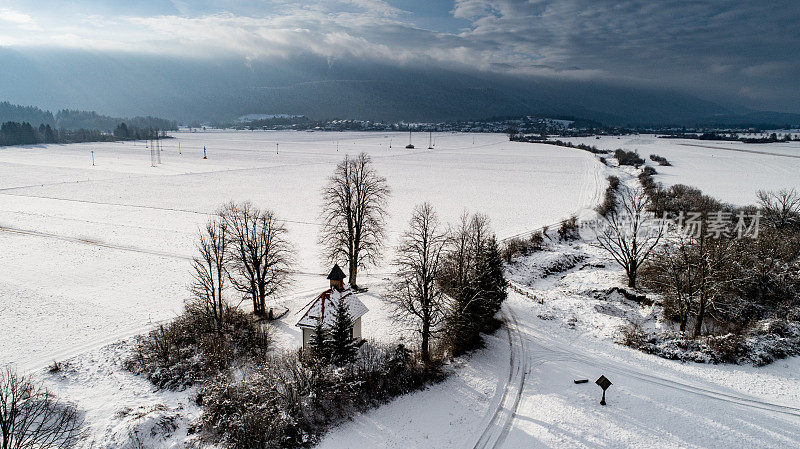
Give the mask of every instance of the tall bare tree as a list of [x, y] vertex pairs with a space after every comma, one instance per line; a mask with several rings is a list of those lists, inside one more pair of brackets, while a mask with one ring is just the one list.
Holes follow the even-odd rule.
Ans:
[[397, 269], [398, 281], [391, 287], [389, 296], [395, 304], [400, 315], [412, 320], [421, 338], [421, 359], [427, 363], [430, 359], [430, 344], [432, 336], [440, 330], [439, 328], [445, 317], [446, 310], [444, 296], [437, 283], [444, 249], [447, 241], [445, 232], [441, 232], [436, 214], [431, 205], [426, 202], [415, 207], [408, 229], [401, 238], [394, 264]]
[[465, 211], [460, 217], [458, 224], [448, 232], [448, 249], [442, 269], [447, 273], [442, 280], [449, 295], [453, 297], [462, 297], [464, 289], [467, 289], [476, 276], [475, 270], [477, 261], [483, 252], [492, 233], [488, 217], [484, 214], [476, 213], [471, 215]]
[[759, 190], [757, 193], [759, 203], [764, 210], [766, 219], [769, 224], [778, 229], [782, 229], [788, 226], [793, 225], [800, 226], [800, 195], [796, 189], [784, 189], [777, 191], [769, 191]]
[[650, 203], [647, 195], [642, 189], [634, 188], [621, 188], [617, 198], [617, 208], [606, 215], [599, 226], [595, 228], [597, 246], [607, 251], [611, 256], [625, 271], [628, 281], [628, 287], [636, 288], [637, 274], [640, 267], [649, 257], [660, 241], [665, 232], [664, 226], [650, 221], [648, 209]]
[[225, 316], [226, 303], [223, 296], [226, 281], [229, 276], [227, 268], [228, 244], [229, 240], [228, 226], [223, 214], [219, 214], [210, 220], [199, 233], [198, 240], [196, 247], [199, 254], [192, 259], [193, 281], [190, 286], [190, 290], [194, 298], [188, 305], [188, 307], [210, 318], [216, 330], [221, 331]]
[[19, 375], [10, 368], [5, 368], [0, 374], [0, 449], [64, 449], [74, 447], [83, 436], [83, 419], [74, 405], [62, 402], [45, 388], [36, 384], [28, 377]]
[[715, 237], [707, 232], [708, 218], [704, 215], [700, 235], [692, 241], [692, 249], [694, 261], [694, 270], [697, 278], [696, 295], [695, 320], [693, 332], [693, 337], [701, 336], [703, 322], [710, 310], [716, 307], [717, 300], [724, 295], [724, 286], [730, 282], [729, 275], [731, 274], [729, 268], [731, 261], [735, 240], [727, 238]]
[[266, 298], [284, 290], [290, 284], [294, 259], [294, 250], [287, 238], [287, 229], [271, 210], [260, 210], [248, 202], [240, 204], [231, 203], [224, 207], [223, 214], [227, 229], [228, 258], [231, 268], [230, 278], [233, 286], [252, 301], [254, 313], [258, 315], [266, 315]]
[[663, 296], [665, 312], [669, 311], [670, 317], [678, 318], [680, 331], [685, 332], [690, 315], [700, 294], [703, 270], [699, 264], [693, 240], [687, 237], [679, 235], [674, 238], [672, 242], [659, 251], [642, 267], [643, 271], [640, 275], [645, 286]]
[[390, 192], [385, 178], [378, 175], [373, 166], [371, 158], [364, 152], [354, 158], [346, 157], [336, 168], [322, 192], [323, 198], [321, 217], [324, 223], [323, 229], [319, 236], [319, 242], [325, 249], [325, 255], [329, 262], [334, 263], [343, 259], [347, 261], [349, 281], [350, 285], [357, 288], [357, 277], [359, 269], [376, 262], [380, 255], [385, 237], [385, 219], [387, 214], [386, 205]]

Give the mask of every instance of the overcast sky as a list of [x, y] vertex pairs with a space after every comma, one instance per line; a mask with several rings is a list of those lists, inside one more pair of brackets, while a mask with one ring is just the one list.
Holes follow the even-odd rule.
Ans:
[[461, 0], [453, 1], [413, 0], [356, 0], [296, 2], [265, 0], [237, 1], [117, 0], [0, 0], [0, 47], [60, 47], [213, 57], [223, 54], [251, 59], [312, 53], [334, 60], [353, 57], [399, 64], [432, 63], [447, 66], [468, 66], [495, 72], [531, 74], [577, 79], [610, 80], [672, 88], [712, 99], [728, 101], [755, 108], [800, 113], [800, 0], [703, 1], [505, 0]]

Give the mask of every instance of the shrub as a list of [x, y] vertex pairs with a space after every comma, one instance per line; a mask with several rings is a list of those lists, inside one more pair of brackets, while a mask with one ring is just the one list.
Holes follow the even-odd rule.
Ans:
[[519, 237], [512, 237], [505, 241], [502, 252], [502, 256], [506, 263], [511, 263], [515, 257], [522, 255], [526, 255], [528, 253], [527, 248], [528, 246], [526, 241]]
[[615, 176], [608, 176], [609, 185], [605, 192], [604, 201], [594, 209], [601, 215], [605, 217], [616, 208], [616, 192], [619, 186], [620, 182], [619, 178]]
[[634, 151], [627, 151], [622, 149], [618, 149], [614, 151], [614, 156], [618, 161], [620, 165], [634, 166], [638, 167], [646, 162]]
[[157, 328], [146, 335], [137, 337], [133, 353], [124, 363], [125, 368], [137, 374], [142, 374], [158, 387], [176, 390], [190, 386], [202, 379], [213, 376], [229, 367], [236, 358], [260, 359], [264, 357], [271, 346], [271, 335], [269, 329], [257, 322], [253, 316], [237, 309], [231, 308], [225, 312], [227, 319], [220, 333], [216, 331], [215, 323], [203, 314], [195, 313], [190, 309], [174, 320]]
[[[680, 184], [677, 184], [663, 190], [657, 186], [651, 190], [645, 189], [650, 197], [652, 206], [652, 211], [659, 217], [666, 213], [674, 217], [681, 212], [685, 213], [691, 211], [704, 212], [722, 210], [724, 205], [715, 199], [703, 194], [702, 191], [696, 188]], [[640, 180], [644, 179], [640, 175]]]
[[629, 322], [629, 323], [620, 327], [620, 337], [619, 343], [638, 350], [646, 340], [646, 335], [639, 323]]
[[667, 359], [705, 363], [715, 363], [752, 364], [756, 366], [764, 366], [776, 360], [800, 354], [800, 323], [783, 320], [768, 320], [757, 323], [753, 330], [743, 335], [732, 333], [693, 338], [681, 333], [669, 332], [647, 333], [635, 324], [629, 324], [620, 328], [620, 343]]
[[671, 166], [671, 163], [665, 158], [661, 156], [654, 154], [649, 155], [650, 160], [651, 160], [657, 163], [661, 166]]
[[507, 263], [511, 263], [515, 257], [528, 255], [544, 248], [544, 235], [541, 231], [533, 232], [527, 240], [520, 237], [513, 237], [505, 241], [502, 251], [502, 257]]
[[307, 447], [313, 445], [329, 427], [349, 418], [354, 413], [384, 403], [392, 397], [419, 389], [431, 381], [441, 380], [443, 376], [438, 368], [430, 369], [417, 362], [403, 345], [389, 346], [368, 342], [360, 347], [353, 363], [340, 367], [321, 363], [302, 350], [273, 355], [242, 376], [233, 376], [225, 372], [206, 382], [200, 394], [203, 410], [199, 425], [203, 438], [209, 442], [222, 444], [232, 448], [262, 448]]
[[645, 166], [642, 171], [641, 175], [640, 173], [640, 178], [642, 175], [647, 176], [652, 176], [657, 174], [657, 172], [653, 167], [649, 166]]
[[537, 251], [544, 249], [544, 235], [542, 230], [532, 233], [529, 239], [530, 246], [532, 250]]
[[747, 354], [747, 349], [744, 345], [744, 337], [733, 333], [720, 336], [708, 336], [707, 343], [713, 360], [717, 363], [739, 363], [740, 359]]
[[566, 241], [577, 240], [579, 237], [579, 232], [578, 224], [576, 216], [571, 216], [570, 218], [562, 222], [558, 230], [559, 239], [562, 241]]

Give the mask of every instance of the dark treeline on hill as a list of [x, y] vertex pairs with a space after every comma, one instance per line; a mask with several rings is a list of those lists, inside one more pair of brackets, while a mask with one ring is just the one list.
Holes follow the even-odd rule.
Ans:
[[127, 125], [123, 122], [115, 128], [113, 133], [105, 132], [95, 129], [56, 129], [48, 124], [40, 124], [37, 128], [27, 122], [5, 122], [0, 127], [0, 146], [41, 144], [52, 143], [71, 143], [126, 140], [138, 140], [164, 138], [163, 132], [149, 128], [145, 129]]
[[760, 137], [742, 137], [735, 133], [707, 132], [699, 134], [676, 133], [660, 137], [662, 138], [675, 138], [716, 141], [737, 141], [745, 143], [773, 143], [792, 140], [792, 136], [789, 132], [779, 135], [774, 132], [768, 135], [764, 134]]
[[54, 129], [75, 131], [80, 130], [96, 130], [100, 132], [113, 132], [120, 123], [125, 122], [127, 126], [142, 129], [177, 130], [177, 122], [149, 116], [145, 117], [119, 118], [102, 115], [92, 111], [88, 111], [64, 109], [59, 111], [55, 114], [37, 107], [15, 105], [8, 102], [0, 102], [0, 123], [13, 122], [28, 123], [37, 128], [41, 125], [49, 126]]

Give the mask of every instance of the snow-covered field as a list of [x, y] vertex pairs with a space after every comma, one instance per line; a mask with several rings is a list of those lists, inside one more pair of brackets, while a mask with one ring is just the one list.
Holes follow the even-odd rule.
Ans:
[[[800, 141], [783, 142], [766, 144], [749, 144], [738, 142], [659, 138], [654, 135], [631, 135], [622, 137], [612, 136], [574, 138], [562, 139], [576, 143], [582, 143], [613, 151], [618, 148], [637, 151], [647, 164], [655, 167], [659, 174], [655, 176], [656, 181], [669, 185], [684, 184], [694, 186], [722, 201], [740, 205], [755, 204], [757, 189], [776, 190], [783, 188], [800, 187]], [[648, 158], [652, 153], [666, 158], [673, 166], [658, 166]]]
[[[601, 201], [606, 176], [615, 172], [588, 152], [549, 145], [510, 142], [501, 134], [438, 134], [435, 149], [427, 150], [427, 135], [414, 135], [415, 150], [405, 150], [406, 133], [213, 132], [177, 134], [165, 143], [161, 166], [153, 168], [143, 143], [90, 144], [0, 148], [0, 247], [2, 251], [0, 360], [27, 371], [40, 368], [54, 359], [69, 361], [58, 374], [38, 373], [60, 394], [86, 408], [95, 447], [122, 447], [132, 443], [132, 429], [148, 435], [151, 428], [173, 430], [172, 439], [145, 438], [145, 443], [161, 447], [178, 447], [187, 439], [186, 428], [198, 411], [188, 393], [154, 392], [148, 382], [119, 368], [126, 346], [117, 342], [181, 311], [196, 228], [223, 202], [249, 200], [284, 217], [298, 250], [299, 272], [294, 289], [281, 300], [291, 312], [276, 324], [281, 346], [299, 345], [296, 312], [326, 285], [316, 242], [320, 189], [335, 164], [348, 153], [369, 152], [392, 188], [389, 227], [390, 244], [402, 232], [414, 203], [430, 201], [445, 221], [452, 221], [465, 209], [488, 214], [500, 239], [559, 221]], [[511, 279], [545, 301], [542, 305], [512, 291], [503, 312], [509, 324], [488, 339], [486, 348], [452, 363], [452, 375], [442, 383], [392, 401], [332, 430], [321, 443], [322, 448], [403, 447], [799, 447], [800, 441], [800, 358], [788, 359], [763, 368], [690, 364], [660, 359], [612, 343], [622, 318], [650, 312], [619, 299], [597, 299], [592, 291], [620, 284], [620, 270], [598, 262], [596, 253], [569, 270], [542, 278], [527, 270], [510, 271]], [[652, 153], [667, 157], [675, 167], [659, 167], [659, 182], [692, 184], [724, 200], [739, 203], [753, 202], [755, 189], [797, 186], [800, 159], [774, 154], [791, 154], [797, 143], [744, 146], [767, 154], [684, 146], [677, 141], [635, 136], [583, 140], [603, 148], [637, 149], [646, 158]], [[385, 262], [363, 278], [370, 291], [360, 297], [371, 311], [363, 317], [363, 336], [387, 340], [403, 336], [387, 321], [388, 307], [380, 297], [380, 283], [390, 268]], [[598, 404], [600, 391], [593, 381], [603, 373], [612, 381], [606, 408]], [[578, 377], [591, 380], [588, 384], [573, 384]]]
[[[604, 187], [604, 167], [586, 152], [510, 142], [501, 134], [437, 134], [435, 149], [427, 150], [428, 134], [414, 135], [415, 150], [406, 150], [407, 133], [231, 132], [183, 133], [163, 142], [162, 164], [151, 168], [149, 151], [142, 142], [0, 147], [0, 272], [0, 324], [5, 336], [0, 341], [0, 360], [31, 369], [100, 343], [113, 341], [174, 315], [181, 309], [189, 277], [189, 264], [197, 228], [223, 202], [249, 200], [260, 207], [273, 209], [285, 220], [298, 250], [299, 272], [295, 288], [287, 300], [301, 302], [326, 285], [316, 240], [321, 187], [344, 154], [369, 153], [392, 189], [389, 226], [390, 245], [403, 230], [415, 203], [431, 201], [444, 221], [453, 221], [464, 209], [488, 213], [500, 238], [557, 221], [570, 212], [595, 205]], [[381, 280], [388, 267], [373, 268], [371, 280]], [[287, 324], [286, 338], [296, 339], [298, 330]], [[365, 318], [365, 336], [373, 325]], [[204, 145], [209, 159], [202, 158]], [[90, 165], [93, 150], [96, 166]]]

